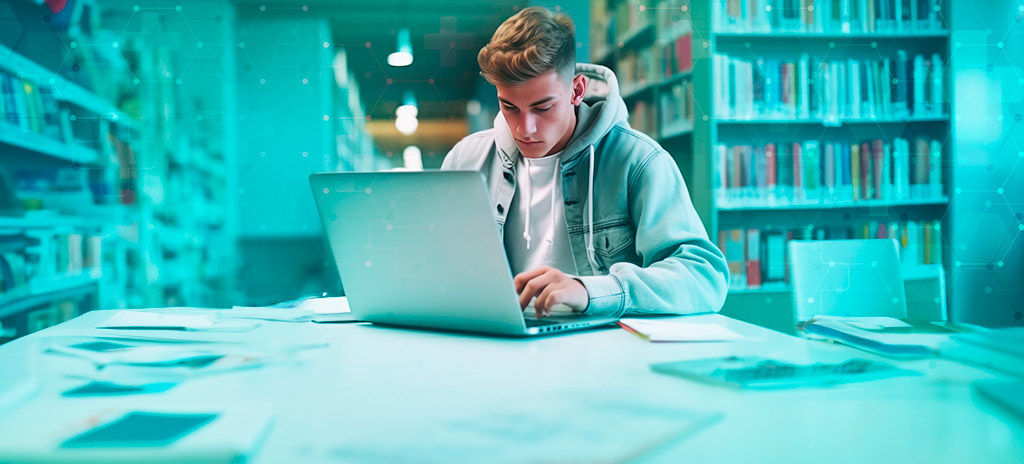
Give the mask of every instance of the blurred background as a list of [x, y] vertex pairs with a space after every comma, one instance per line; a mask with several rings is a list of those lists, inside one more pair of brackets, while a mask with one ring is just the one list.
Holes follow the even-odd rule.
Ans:
[[[724, 313], [770, 327], [792, 327], [785, 243], [796, 239], [894, 238], [899, 242], [910, 303], [936, 317], [991, 326], [1020, 325], [1024, 308], [1024, 3], [1020, 0], [782, 1], [697, 0], [377, 0], [176, 1], [0, 0], [0, 335], [9, 340], [93, 309], [189, 306], [264, 305], [312, 294], [344, 294], [326, 246], [306, 179], [312, 172], [437, 169], [450, 148], [464, 136], [490, 127], [497, 110], [494, 88], [480, 77], [475, 55], [502, 21], [526, 6], [541, 5], [569, 15], [576, 23], [578, 61], [603, 64], [616, 71], [633, 126], [652, 136], [674, 156], [712, 239], [725, 251], [735, 278]], [[894, 174], [902, 158], [905, 179]]]

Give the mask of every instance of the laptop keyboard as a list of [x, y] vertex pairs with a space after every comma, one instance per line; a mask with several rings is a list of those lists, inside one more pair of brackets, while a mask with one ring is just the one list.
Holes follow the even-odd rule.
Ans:
[[555, 326], [559, 326], [566, 323], [563, 321], [554, 321], [542, 319], [525, 318], [526, 322], [526, 327], [534, 327]]
[[552, 325], [559, 325], [563, 323], [562, 321], [545, 320], [541, 319], [529, 318], [525, 318], [525, 322], [527, 327], [549, 326]]

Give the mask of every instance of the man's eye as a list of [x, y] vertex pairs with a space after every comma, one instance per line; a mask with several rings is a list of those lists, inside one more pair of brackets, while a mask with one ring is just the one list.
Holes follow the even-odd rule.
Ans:
[[551, 106], [547, 106], [549, 107], [539, 108], [535, 108], [535, 111], [539, 112], [543, 112], [547, 111], [553, 107]]
[[515, 111], [517, 108], [513, 106], [504, 105], [504, 108], [509, 111]]

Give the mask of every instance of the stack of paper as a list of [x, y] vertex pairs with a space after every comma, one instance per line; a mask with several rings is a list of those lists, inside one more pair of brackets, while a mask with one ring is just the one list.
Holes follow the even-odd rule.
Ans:
[[918, 358], [934, 356], [940, 344], [948, 340], [952, 332], [942, 333], [912, 333], [912, 326], [890, 318], [839, 318], [817, 317], [803, 326], [806, 333], [841, 342], [854, 347], [885, 356], [904, 358]]

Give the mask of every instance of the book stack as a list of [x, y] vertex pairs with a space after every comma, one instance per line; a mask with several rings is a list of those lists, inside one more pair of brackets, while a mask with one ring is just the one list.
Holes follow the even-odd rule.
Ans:
[[54, 140], [68, 144], [73, 144], [72, 120], [71, 114], [65, 105], [61, 105], [54, 96], [51, 88], [37, 85], [33, 82], [21, 79], [14, 75], [0, 70], [0, 124], [26, 132], [38, 133]]
[[659, 95], [658, 106], [659, 124], [661, 129], [659, 134], [668, 134], [687, 129], [693, 127], [694, 107], [693, 102], [693, 83], [689, 81], [682, 81], [663, 89]]
[[692, 32], [688, 32], [667, 39], [661, 49], [662, 57], [660, 69], [661, 75], [666, 79], [670, 79], [678, 75], [691, 72], [692, 68]]
[[743, 0], [712, 0], [711, 11], [712, 27], [719, 31], [758, 32], [786, 31], [793, 32], [873, 33], [915, 31], [943, 31], [943, 21], [939, 14], [941, 0], [761, 0], [754, 2]]
[[620, 43], [627, 37], [640, 31], [651, 24], [652, 16], [649, 12], [641, 11], [635, 3], [631, 1], [620, 1], [614, 7], [614, 12], [611, 24], [611, 30], [615, 31], [615, 42]]
[[644, 133], [652, 137], [656, 137], [656, 125], [657, 121], [655, 113], [655, 106], [645, 101], [641, 100], [633, 104], [629, 109], [629, 122], [631, 127]]
[[893, 239], [897, 242], [902, 265], [910, 266], [942, 263], [942, 242], [939, 223], [934, 221], [914, 221], [882, 222], [872, 221], [849, 226], [804, 227], [791, 229], [723, 229], [719, 231], [718, 245], [726, 257], [731, 275], [730, 290], [755, 289], [766, 286], [783, 290], [789, 282], [787, 253], [788, 241], [795, 240]]
[[825, 124], [840, 124], [845, 119], [895, 119], [941, 117], [945, 115], [944, 82], [944, 62], [938, 53], [929, 57], [917, 55], [910, 59], [905, 51], [897, 51], [896, 56], [875, 60], [837, 59], [816, 60], [803, 53], [795, 60], [735, 57], [715, 53], [713, 60], [714, 74], [723, 78], [714, 90], [715, 117], [742, 120], [754, 118], [789, 119], [795, 118], [820, 120]]
[[788, 143], [768, 143], [762, 146], [717, 144], [713, 152], [714, 174], [714, 195], [721, 209], [736, 209], [748, 207], [833, 204], [874, 200], [939, 200], [943, 199], [942, 146], [940, 141], [919, 137], [912, 141], [901, 138], [893, 139], [891, 144], [882, 138], [855, 143], [807, 141]]
[[629, 50], [622, 56], [618, 70], [617, 77], [620, 82], [621, 94], [627, 96], [642, 87], [660, 80], [657, 65], [654, 56], [654, 50], [649, 48], [635, 50]]

